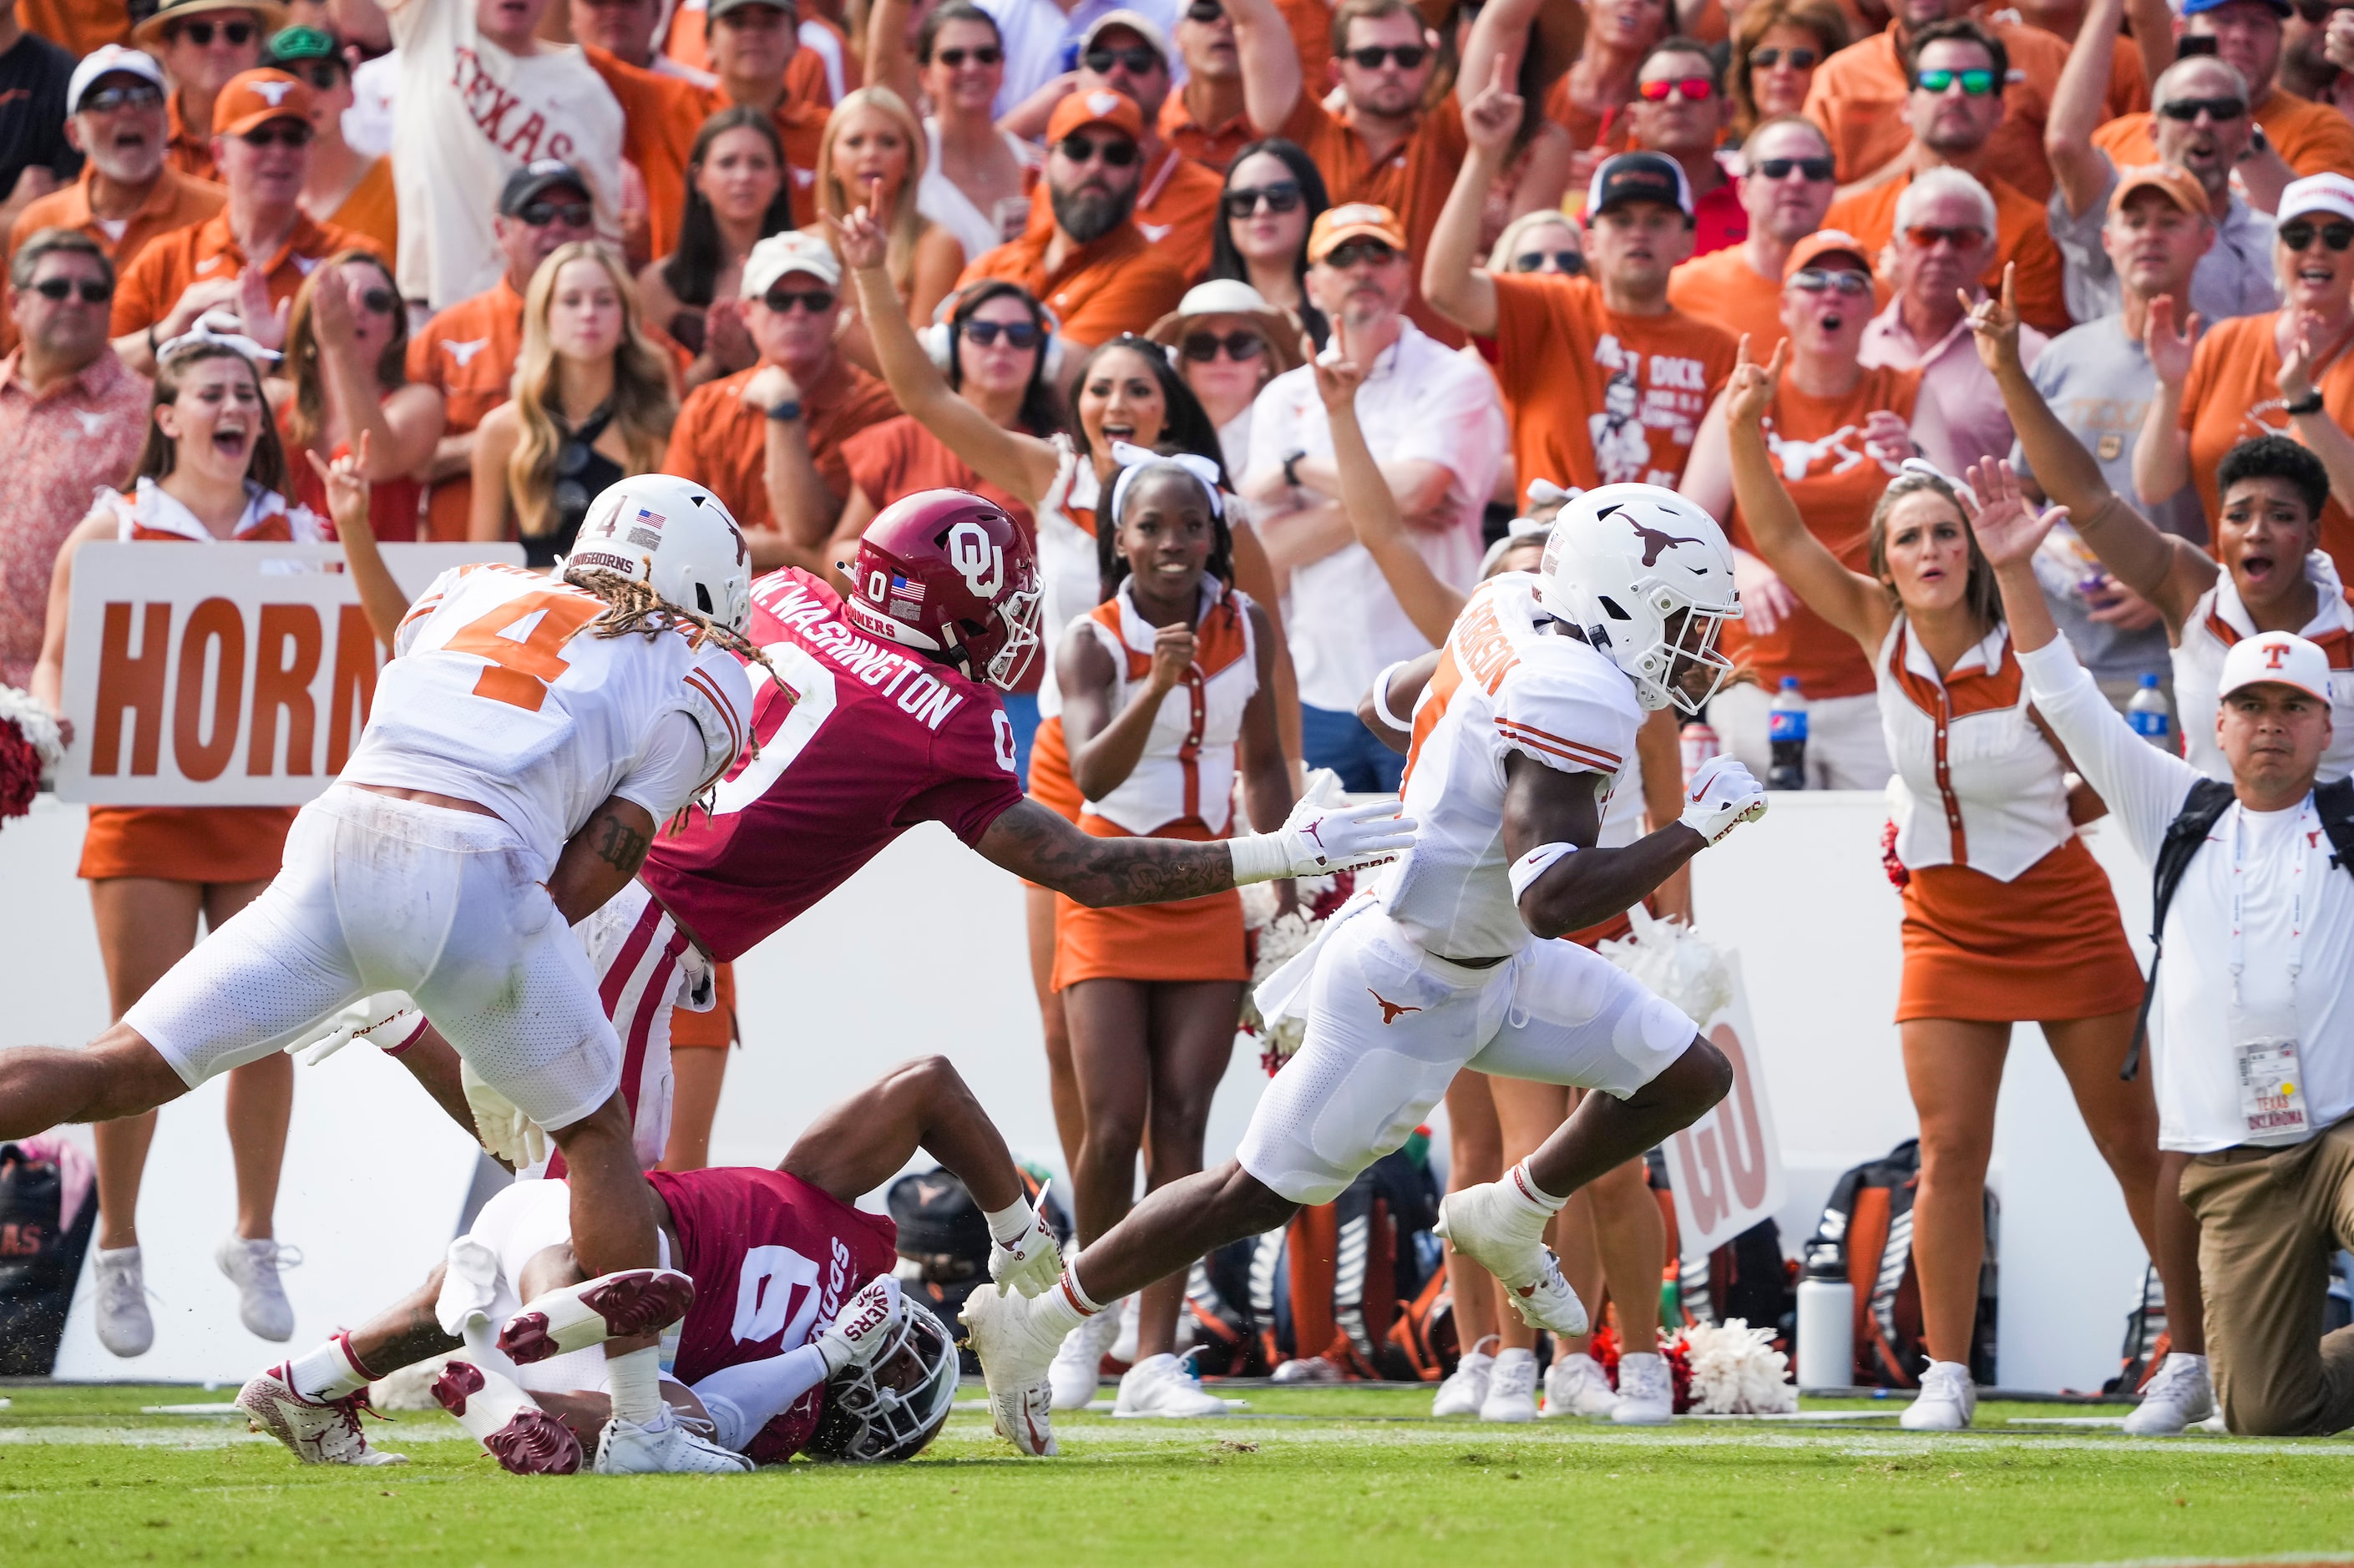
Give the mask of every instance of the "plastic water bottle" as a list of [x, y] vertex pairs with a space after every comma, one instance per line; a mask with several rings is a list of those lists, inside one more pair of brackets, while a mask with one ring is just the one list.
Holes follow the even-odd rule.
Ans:
[[1721, 742], [1716, 731], [1703, 719], [1693, 719], [1684, 724], [1680, 731], [1682, 779], [1688, 788], [1694, 775], [1710, 760], [1722, 753]]
[[2128, 702], [2126, 715], [2134, 732], [2150, 744], [2170, 753], [2175, 750], [2170, 715], [2157, 675], [2146, 673], [2140, 676], [2138, 687]]
[[1805, 757], [1808, 733], [1808, 705], [1795, 677], [1784, 676], [1769, 710], [1770, 768], [1766, 784], [1768, 790], [1796, 790], [1805, 789]]
[[1801, 1391], [1843, 1389], [1854, 1383], [1854, 1290], [1838, 1247], [1821, 1244], [1810, 1249], [1797, 1293], [1797, 1383]]

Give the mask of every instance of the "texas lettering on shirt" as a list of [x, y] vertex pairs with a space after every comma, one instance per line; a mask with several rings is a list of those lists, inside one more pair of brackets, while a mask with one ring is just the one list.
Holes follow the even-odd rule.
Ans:
[[526, 110], [523, 118], [510, 128], [504, 123], [517, 109], [525, 109], [522, 100], [504, 88], [484, 69], [474, 49], [461, 44], [454, 51], [451, 83], [461, 95], [469, 114], [493, 144], [527, 163], [544, 158], [570, 161], [576, 146], [570, 134], [560, 131], [551, 132], [546, 115], [536, 110]]

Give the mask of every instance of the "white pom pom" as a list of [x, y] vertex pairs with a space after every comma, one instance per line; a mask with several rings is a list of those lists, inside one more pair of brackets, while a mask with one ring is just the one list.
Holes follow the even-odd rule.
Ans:
[[1681, 1331], [1691, 1379], [1691, 1409], [1697, 1413], [1721, 1414], [1767, 1414], [1794, 1413], [1797, 1407], [1797, 1390], [1789, 1381], [1788, 1357], [1771, 1348], [1772, 1335], [1767, 1330], [1749, 1328], [1743, 1319], [1732, 1319], [1721, 1325], [1693, 1325]]
[[1719, 950], [1700, 934], [1673, 916], [1656, 920], [1638, 906], [1628, 911], [1635, 933], [1628, 938], [1600, 943], [1597, 951], [1701, 1025], [1731, 1003], [1734, 995], [1730, 973]]

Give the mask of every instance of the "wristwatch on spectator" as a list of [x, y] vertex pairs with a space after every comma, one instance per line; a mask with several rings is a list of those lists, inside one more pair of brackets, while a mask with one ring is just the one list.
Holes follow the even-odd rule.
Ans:
[[2247, 146], [2240, 161], [2246, 161], [2273, 152], [2268, 138], [2261, 123], [2252, 123]]
[[2324, 396], [2317, 384], [2306, 397], [2294, 402], [2284, 402], [2282, 406], [2284, 413], [2293, 417], [2311, 415], [2321, 412], [2324, 406]]
[[774, 405], [766, 410], [766, 416], [769, 419], [783, 423], [798, 422], [803, 416], [803, 404], [797, 398], [790, 398]]
[[1295, 449], [1286, 454], [1281, 462], [1281, 469], [1287, 484], [1295, 489], [1300, 488], [1302, 484], [1296, 469], [1297, 463], [1308, 454], [1304, 449]]

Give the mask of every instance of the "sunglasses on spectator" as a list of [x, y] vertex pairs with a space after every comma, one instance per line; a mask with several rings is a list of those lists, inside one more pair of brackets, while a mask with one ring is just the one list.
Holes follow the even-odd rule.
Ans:
[[1384, 266], [1398, 257], [1399, 251], [1381, 240], [1369, 238], [1345, 241], [1336, 246], [1325, 254], [1324, 264], [1336, 269], [1345, 270], [1364, 262]]
[[1660, 102], [1668, 101], [1671, 93], [1678, 94], [1684, 102], [1706, 102], [1713, 94], [1713, 84], [1708, 78], [1689, 77], [1678, 79], [1659, 79], [1638, 83], [1638, 95], [1647, 101]]
[[29, 285], [35, 291], [51, 302], [62, 302], [77, 291], [82, 303], [98, 304], [111, 300], [114, 291], [111, 283], [97, 279], [85, 278], [77, 280], [53, 276]]
[[1256, 361], [1265, 354], [1267, 345], [1261, 335], [1246, 331], [1237, 330], [1222, 336], [1205, 332], [1190, 334], [1182, 340], [1181, 350], [1183, 358], [1191, 362], [1208, 363], [1215, 360], [1222, 348], [1230, 360], [1238, 363]]
[[1791, 69], [1804, 71], [1819, 64], [1823, 57], [1819, 50], [1806, 48], [1762, 48], [1752, 50], [1747, 58], [1753, 69], [1770, 69], [1786, 63]]
[[1140, 45], [1123, 48], [1103, 47], [1088, 49], [1082, 58], [1087, 69], [1098, 75], [1108, 75], [1116, 65], [1122, 66], [1132, 75], [1146, 74], [1163, 63], [1161, 56], [1149, 47]]
[[110, 112], [125, 109], [146, 109], [161, 105], [164, 96], [161, 89], [144, 81], [133, 84], [102, 88], [87, 92], [80, 101], [80, 112]]
[[833, 291], [822, 289], [802, 291], [773, 290], [762, 296], [763, 303], [770, 312], [779, 314], [789, 313], [798, 302], [811, 315], [823, 315], [834, 310], [837, 296]]
[[2237, 97], [2225, 96], [2213, 98], [2186, 98], [2170, 100], [2159, 106], [2158, 112], [2168, 119], [2186, 123], [2196, 121], [2202, 112], [2216, 122], [2234, 121], [2244, 116], [2248, 110], [2247, 100]]
[[1058, 145], [1062, 155], [1071, 163], [1084, 164], [1092, 160], [1099, 152], [1104, 164], [1112, 167], [1125, 167], [1136, 163], [1140, 151], [1134, 142], [1121, 137], [1095, 138], [1084, 133], [1074, 133], [1065, 138]]
[[943, 48], [936, 52], [934, 58], [950, 69], [961, 69], [969, 59], [977, 66], [991, 67], [1000, 64], [1003, 58], [1002, 50], [996, 46], [981, 46], [969, 49], [960, 48]]
[[1835, 175], [1835, 161], [1829, 157], [1778, 157], [1760, 160], [1755, 167], [1755, 172], [1767, 180], [1780, 180], [1787, 177], [1795, 171], [1809, 182], [1821, 183], [1832, 180]]
[[1345, 51], [1346, 58], [1362, 69], [1372, 70], [1381, 69], [1385, 61], [1394, 59], [1399, 69], [1409, 71], [1417, 69], [1428, 56], [1430, 51], [1421, 44], [1393, 47], [1372, 46]]
[[2310, 248], [2317, 236], [2330, 251], [2343, 253], [2354, 245], [2354, 223], [2338, 222], [2317, 225], [2310, 220], [2299, 218], [2284, 223], [2278, 227], [2277, 235], [2282, 244], [2294, 252], [2301, 252]]
[[325, 59], [290, 62], [283, 68], [318, 91], [332, 91], [342, 80], [340, 68], [333, 62]]
[[1967, 97], [1985, 97], [1996, 90], [1995, 73], [1989, 69], [1968, 69], [1960, 70], [1940, 69], [1918, 72], [1914, 79], [1914, 87], [1936, 94], [1945, 94], [1957, 80]]
[[1305, 199], [1301, 187], [1295, 183], [1283, 183], [1262, 187], [1235, 187], [1225, 192], [1222, 198], [1226, 217], [1238, 218], [1254, 216], [1262, 202], [1269, 212], [1278, 214], [1289, 213], [1299, 208]]
[[380, 286], [366, 289], [360, 296], [360, 302], [369, 313], [389, 316], [394, 311], [398, 302], [396, 296], [391, 290]]
[[1914, 225], [1903, 231], [1908, 242], [1922, 249], [1933, 249], [1941, 242], [1947, 242], [1959, 249], [1977, 245], [1985, 239], [1987, 230], [1976, 226], [1952, 226]]
[[1193, 0], [1184, 13], [1187, 19], [1199, 23], [1209, 24], [1218, 21], [1225, 15], [1219, 0]]
[[209, 21], [196, 20], [180, 24], [176, 30], [176, 36], [184, 37], [200, 48], [211, 47], [217, 33], [231, 47], [241, 47], [254, 39], [257, 29], [250, 22], [231, 22], [217, 26]]
[[1547, 263], [1552, 262], [1552, 271], [1569, 276], [1583, 276], [1587, 270], [1587, 260], [1581, 252], [1570, 249], [1553, 251], [1534, 250], [1519, 253], [1512, 258], [1510, 268], [1513, 272], [1526, 274], [1542, 272], [1547, 270]]
[[240, 139], [249, 147], [263, 149], [275, 145], [294, 148], [305, 147], [313, 140], [314, 131], [308, 122], [296, 121], [282, 121], [267, 123], [241, 135]]
[[1842, 296], [1856, 297], [1870, 293], [1872, 287], [1871, 280], [1864, 274], [1850, 270], [1806, 268], [1793, 274], [1789, 281], [1791, 285], [1805, 292], [1817, 293], [1834, 291]]
[[554, 203], [542, 200], [535, 200], [525, 204], [515, 216], [529, 228], [543, 228], [559, 220], [571, 228], [586, 228], [593, 219], [593, 206], [588, 202]]
[[962, 326], [961, 334], [976, 344], [986, 347], [995, 344], [1002, 336], [1009, 349], [1028, 350], [1037, 346], [1044, 335], [1039, 326], [1033, 323], [1006, 323], [984, 320], [970, 320]]

